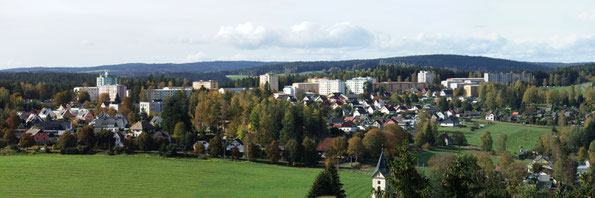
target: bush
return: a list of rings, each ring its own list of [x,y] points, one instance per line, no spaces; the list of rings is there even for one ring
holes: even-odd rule
[[[77,148],[79,154],[85,154],[89,153],[90,149],[91,151],[91,146],[85,145],[79,145],[75,148]]]
[[[238,147],[236,146],[232,148],[231,151],[231,155],[234,160],[237,160],[242,157],[242,153],[240,152]]]
[[[8,145],[6,141],[2,139],[0,139],[0,148],[3,148],[7,146]]]
[[[78,154],[78,149],[73,147],[68,147],[70,148],[65,148],[60,150],[60,153],[63,154]]]
[[[422,148],[425,150],[430,150],[431,146],[429,143],[424,143],[426,144],[423,144]]]
[[[164,157],[175,157],[177,153],[178,144],[170,144],[168,145],[162,144],[160,150],[160,155]]]

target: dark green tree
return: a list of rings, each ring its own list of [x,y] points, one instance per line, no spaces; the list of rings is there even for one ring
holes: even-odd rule
[[[223,145],[222,138],[220,134],[217,134],[216,136],[212,138],[209,142],[208,152],[211,157],[218,157],[223,155]]]
[[[64,132],[59,138],[57,143],[53,146],[56,147],[53,149],[59,149],[59,150],[76,147],[77,143],[77,138],[69,132]]]
[[[297,142],[296,140],[292,139],[290,141],[289,139],[285,145],[284,155],[289,166],[297,166],[298,163],[301,162],[302,157],[303,153],[303,149],[302,145]]]
[[[302,141],[302,146],[304,149],[302,162],[306,165],[309,166],[315,166],[317,165],[319,160],[320,160],[320,156],[316,150],[316,145],[313,139],[307,137]]]
[[[93,126],[89,125],[86,125],[78,130],[77,133],[78,144],[80,145],[84,145],[90,148],[91,148],[95,147],[97,140],[96,136],[95,135]]]
[[[136,139],[136,143],[141,150],[146,151],[152,150],[154,146],[153,139],[147,132],[142,132]]]
[[[34,137],[29,133],[23,133],[19,141],[19,146],[25,148],[33,146],[35,143]]]
[[[441,185],[447,194],[443,197],[455,197],[460,198],[471,197],[475,197],[483,190],[482,183],[485,179],[481,171],[481,167],[477,163],[477,158],[471,155],[461,155],[457,156],[456,160],[450,164],[443,176],[442,180]]]
[[[161,114],[163,119],[162,124],[162,128],[166,131],[172,132],[175,128],[175,124],[179,122],[183,122],[187,129],[190,125],[190,117],[188,113],[188,104],[187,97],[184,91],[178,91],[177,93],[168,99],[165,103],[164,109]]]
[[[267,147],[266,151],[267,157],[272,163],[277,163],[281,156],[281,152],[279,146],[279,144],[275,140],[271,142],[271,144]]]
[[[392,188],[392,192],[388,193],[394,193],[394,196],[399,197],[409,197],[416,198],[427,197],[429,194],[429,180],[422,175],[419,174],[415,168],[415,163],[414,165],[415,158],[409,151],[408,144],[404,140],[397,149],[399,156],[394,159],[392,163],[389,164],[390,168],[390,174],[388,180],[389,183]]]
[[[342,188],[343,184],[340,181],[340,179],[336,170],[332,164],[329,164],[317,177],[314,182],[307,196],[309,198],[314,198],[326,196],[341,198],[346,197],[344,190]]]

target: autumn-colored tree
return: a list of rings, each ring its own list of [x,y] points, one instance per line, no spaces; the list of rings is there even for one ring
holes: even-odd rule
[[[57,143],[54,145],[54,149],[58,149],[60,150],[68,148],[72,148],[76,146],[77,144],[77,138],[69,132],[64,132],[59,138]]]
[[[482,151],[486,151],[490,152],[492,151],[492,147],[493,141],[491,135],[492,134],[488,131],[486,131],[481,135],[480,140],[480,150]]]
[[[25,148],[33,146],[35,143],[34,137],[29,133],[23,133],[19,141],[19,146]]]
[[[347,153],[352,156],[355,157],[355,161],[357,162],[359,157],[364,155],[365,153],[365,149],[366,149],[360,137],[352,137],[348,142],[348,146]]]
[[[277,163],[281,156],[281,152],[278,144],[277,141],[272,141],[270,145],[268,146],[266,150],[267,158],[273,163]]]
[[[12,144],[16,144],[18,140],[15,133],[13,129],[8,128],[3,130],[4,133],[3,138],[7,143],[7,144],[11,145]]]

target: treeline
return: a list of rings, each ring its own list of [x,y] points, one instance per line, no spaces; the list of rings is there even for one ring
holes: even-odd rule
[[[546,71],[551,70],[551,67],[546,66],[535,63],[522,62],[502,59],[472,56],[450,55],[423,55],[419,56],[412,56],[374,59],[335,61],[321,61],[299,62],[293,62],[274,64],[236,70],[226,72],[226,74],[258,75],[266,73],[283,73],[287,74],[314,71],[333,72],[340,71],[357,70],[371,68],[380,65],[410,65],[436,67],[470,71],[491,72],[529,71]]]

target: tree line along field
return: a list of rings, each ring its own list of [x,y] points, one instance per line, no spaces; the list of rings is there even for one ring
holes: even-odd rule
[[[84,197],[92,196],[109,197],[305,197],[309,190],[316,176],[322,169],[308,168],[296,168],[248,162],[231,162],[226,160],[216,159],[203,160],[195,159],[162,158],[145,154],[112,156],[100,154],[94,155],[68,155],[39,154],[35,155],[17,155],[0,157],[0,181],[3,181],[0,190],[2,197]],[[370,194],[371,184],[370,173],[339,170],[340,178],[348,197],[365,197]]]

